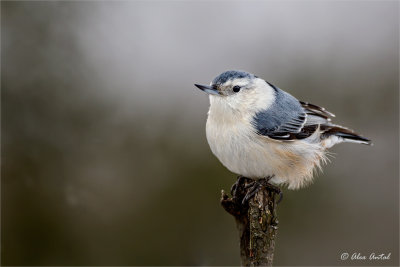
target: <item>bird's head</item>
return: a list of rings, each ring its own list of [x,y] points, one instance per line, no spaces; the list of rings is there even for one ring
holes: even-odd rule
[[[265,81],[250,73],[243,71],[231,70],[222,73],[215,78],[210,85],[203,85],[195,84],[196,87],[209,94],[211,105],[219,105],[226,106],[234,110],[241,111],[248,111],[252,110],[256,111],[260,108],[264,108],[274,100],[274,95],[273,90]]]

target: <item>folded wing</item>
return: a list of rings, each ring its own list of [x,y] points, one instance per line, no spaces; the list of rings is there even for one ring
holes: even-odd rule
[[[319,129],[321,140],[333,137],[337,138],[339,142],[343,141],[356,142],[370,145],[371,141],[346,128],[331,123],[331,118],[336,116],[322,107],[298,100],[291,95],[276,87],[271,84],[270,85],[275,91],[276,100],[270,108],[258,112],[254,117],[253,122],[258,134],[277,140],[287,141],[300,140],[309,137]]]

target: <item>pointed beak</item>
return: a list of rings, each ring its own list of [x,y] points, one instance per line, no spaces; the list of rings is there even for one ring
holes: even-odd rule
[[[210,86],[195,84],[194,84],[196,87],[205,92],[209,94],[218,95],[220,95],[219,91],[217,89]]]

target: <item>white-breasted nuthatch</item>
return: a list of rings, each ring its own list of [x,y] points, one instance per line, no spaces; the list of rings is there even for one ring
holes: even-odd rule
[[[326,149],[342,142],[352,142],[366,144],[371,144],[371,141],[344,127],[331,123],[331,119],[334,115],[323,108],[309,103],[300,101],[291,95],[260,78],[247,72],[234,70],[224,72],[215,78],[209,86],[194,84],[200,89],[209,94],[210,104],[206,126],[206,136],[211,149],[215,156],[232,172],[250,178],[257,179],[272,177],[270,182],[274,184],[286,184],[289,189],[296,189],[308,184],[312,181],[314,169],[321,167],[321,163],[326,161]]]

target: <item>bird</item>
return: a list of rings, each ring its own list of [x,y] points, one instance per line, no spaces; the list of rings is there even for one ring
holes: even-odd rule
[[[267,182],[273,186],[284,186],[290,189],[299,189],[311,184],[316,170],[322,170],[322,164],[327,162],[329,153],[328,149],[337,144],[344,142],[349,142],[370,145],[372,141],[345,127],[335,124],[331,120],[335,115],[324,108],[304,101],[300,101],[290,94],[263,79],[248,72],[239,70],[230,70],[222,73],[213,79],[210,85],[193,84],[198,88],[208,94],[210,103],[206,125],[206,137],[212,152],[227,169],[234,173],[257,181],[268,177]]]

